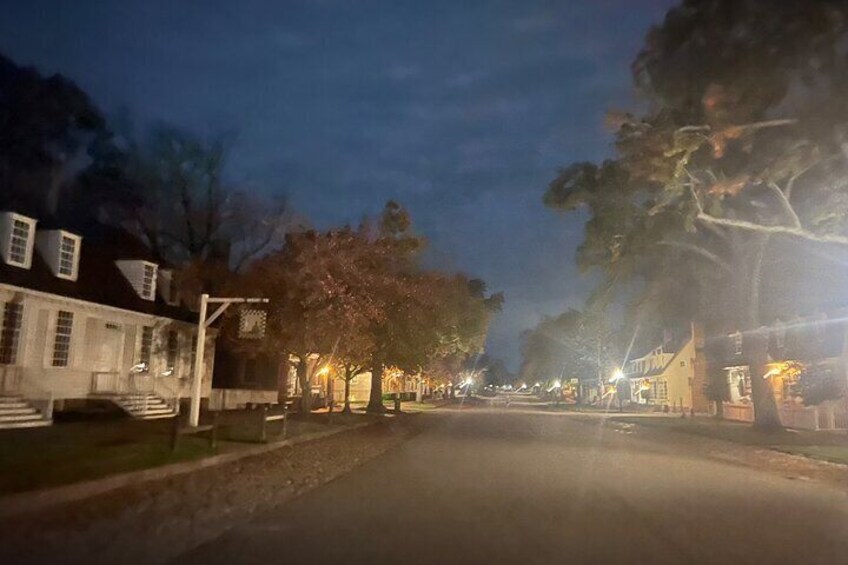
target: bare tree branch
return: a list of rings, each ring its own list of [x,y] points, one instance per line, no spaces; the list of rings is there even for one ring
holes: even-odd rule
[[[767,184],[777,196],[783,210],[785,214],[791,222],[792,226],[799,229],[803,229],[801,221],[794,209],[785,193],[780,188],[775,182],[768,182]],[[791,191],[791,188],[788,184],[787,190]]]
[[[661,241],[656,245],[680,248],[694,253],[709,260],[710,261],[730,273],[733,272],[729,264],[713,253],[695,244],[681,242]]]
[[[786,235],[802,239],[819,243],[827,243],[848,246],[848,238],[836,235],[822,235],[816,234],[806,229],[792,226],[778,225],[766,225],[744,220],[714,217],[702,211],[697,214],[697,219],[713,224],[735,228],[742,230],[766,234],[775,234]]]

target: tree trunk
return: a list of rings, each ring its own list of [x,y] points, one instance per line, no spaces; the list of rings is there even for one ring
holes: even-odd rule
[[[290,367],[290,362],[287,356],[283,359],[279,361],[278,368],[277,388],[278,396],[278,402],[282,407],[288,400],[288,382]]]
[[[344,404],[343,413],[347,414],[351,414],[350,401],[350,385],[352,377],[346,373],[344,381]]]
[[[749,362],[753,404],[754,408],[754,428],[764,431],[777,431],[783,429],[777,405],[770,380],[762,376],[766,374],[766,366],[768,359],[768,333],[756,331],[745,335],[745,341],[750,343],[747,356]]]
[[[386,408],[383,404],[382,395],[382,386],[383,366],[381,362],[375,362],[371,372],[371,387],[369,399],[369,403],[367,407],[367,412],[381,414],[386,412]]]
[[[301,388],[301,412],[307,415],[311,413],[312,407],[312,398],[311,383],[309,382],[308,365],[307,357],[301,357],[296,367],[297,378]]]
[[[766,365],[768,361],[768,333],[759,330],[760,324],[759,315],[760,289],[764,256],[770,239],[770,235],[759,235],[753,242],[753,257],[747,289],[746,304],[739,310],[746,313],[743,325],[743,344],[749,364],[754,412],[754,427],[764,431],[774,431],[783,429],[770,380],[762,376],[766,374]]]
[[[724,401],[719,399],[714,401],[716,413],[715,414],[715,418],[718,419],[724,419],[724,415],[723,406]]]

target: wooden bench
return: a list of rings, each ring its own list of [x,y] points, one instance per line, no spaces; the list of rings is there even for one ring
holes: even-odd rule
[[[213,412],[213,420],[212,424],[202,425],[194,427],[183,425],[183,421],[178,414],[173,419],[173,424],[171,432],[171,449],[174,453],[178,448],[179,442],[179,438],[184,435],[195,435],[208,433],[209,445],[210,449],[215,449],[217,446],[217,434],[219,423],[219,412]]]
[[[281,414],[268,414],[269,406],[268,404],[263,404],[258,411],[260,419],[259,436],[259,442],[267,442],[267,423],[275,421],[283,421],[282,437],[285,438],[287,433],[287,425],[289,409],[293,405],[293,401],[289,400],[282,404],[283,410]]]

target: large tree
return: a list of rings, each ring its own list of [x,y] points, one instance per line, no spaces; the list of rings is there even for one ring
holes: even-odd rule
[[[288,234],[282,250],[267,255],[253,265],[242,280],[245,288],[270,299],[269,308],[270,314],[268,334],[265,344],[269,349],[283,352],[295,359],[296,374],[303,394],[301,408],[305,413],[311,410],[311,385],[315,372],[326,363],[338,359],[344,362],[359,362],[371,346],[368,338],[362,336],[362,329],[379,322],[384,316],[381,306],[373,297],[381,262],[379,252],[366,231],[343,228],[320,232],[310,231]],[[357,352],[359,346],[366,350]]]
[[[80,225],[108,213],[131,208],[138,204],[122,176],[119,164],[121,155],[107,126],[104,116],[87,94],[69,79],[58,74],[45,77],[33,68],[22,67],[0,54],[0,187],[0,208],[18,210],[45,219],[50,218],[61,219],[65,225]]]
[[[452,380],[466,359],[481,353],[492,314],[500,310],[504,297],[499,292],[488,296],[484,282],[461,275],[422,269],[417,260],[424,241],[414,235],[408,213],[396,203],[389,202],[381,215],[377,230],[377,243],[389,251],[382,256],[389,258],[378,296],[386,317],[371,327],[375,348],[371,358],[372,383],[368,411],[382,413],[382,377],[385,367],[396,367],[408,373],[425,372]]]
[[[749,339],[756,426],[773,429],[781,425],[771,389],[761,376],[767,355],[758,329],[764,321],[760,306],[764,264],[770,250],[790,239],[815,245],[848,245],[846,184],[848,177],[848,64],[844,54],[848,8],[843,2],[825,1],[766,3],[749,0],[688,0],[668,14],[663,24],[652,30],[634,65],[635,82],[650,104],[644,115],[617,114],[616,159],[597,165],[582,163],[564,169],[545,195],[546,204],[566,211],[587,206],[591,212],[579,258],[584,266],[603,268],[608,286],[641,280],[643,301],[652,296],[681,306],[681,316],[697,315],[705,319],[713,333],[741,330]]]
[[[484,346],[492,316],[501,311],[504,299],[502,293],[488,294],[485,282],[479,279],[468,279],[462,275],[444,276],[430,275],[427,285],[433,296],[433,302],[428,309],[432,317],[431,349],[421,369],[432,379],[451,385],[452,394],[463,378],[484,374]]]
[[[198,272],[211,271],[205,278],[204,287],[213,287],[223,272],[243,270],[250,261],[281,246],[287,229],[291,224],[285,200],[280,197],[265,197],[252,190],[241,188],[226,178],[227,144],[222,138],[206,139],[190,132],[165,125],[160,125],[151,129],[141,141],[131,140],[122,165],[144,205],[137,207],[131,226],[142,236],[157,255],[181,265],[195,265]]]
[[[609,376],[621,361],[616,347],[617,341],[614,332],[600,308],[592,308],[585,311],[571,309],[555,317],[545,318],[534,328],[523,335],[521,377],[526,380],[544,382],[564,378],[568,379],[576,378],[584,382],[603,380]]]

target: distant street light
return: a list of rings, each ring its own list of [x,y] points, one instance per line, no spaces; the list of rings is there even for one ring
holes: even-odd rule
[[[616,383],[625,377],[624,373],[623,373],[622,369],[618,368],[614,372],[612,377],[609,382],[612,383]]]

